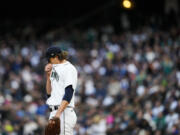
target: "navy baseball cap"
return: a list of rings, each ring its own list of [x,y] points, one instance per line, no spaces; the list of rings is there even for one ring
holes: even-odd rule
[[[60,47],[56,46],[53,46],[49,47],[46,51],[46,58],[49,60],[51,57],[55,57],[56,55],[61,53],[62,51]]]

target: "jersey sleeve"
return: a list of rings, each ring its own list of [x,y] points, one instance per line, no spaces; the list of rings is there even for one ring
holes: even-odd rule
[[[64,82],[65,88],[70,85],[72,85],[74,89],[77,81],[77,71],[75,69],[71,68],[70,68],[68,69],[67,69],[64,75],[65,77]]]

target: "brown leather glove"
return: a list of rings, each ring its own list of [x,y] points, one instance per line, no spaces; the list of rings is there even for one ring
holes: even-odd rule
[[[49,120],[47,126],[45,128],[45,135],[59,135],[60,133],[60,119],[57,117],[53,117],[53,118]]]

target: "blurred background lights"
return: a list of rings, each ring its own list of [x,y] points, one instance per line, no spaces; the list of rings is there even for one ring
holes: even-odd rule
[[[123,3],[123,7],[128,9],[132,8],[132,2],[129,0],[123,0],[122,5]]]

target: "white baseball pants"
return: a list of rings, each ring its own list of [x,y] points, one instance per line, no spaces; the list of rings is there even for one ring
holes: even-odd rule
[[[73,135],[73,130],[75,126],[77,119],[77,117],[75,112],[73,108],[66,108],[62,114],[61,114],[60,118],[61,130],[60,135]],[[49,118],[50,119],[55,116],[55,115],[57,111],[58,110],[55,110],[51,112]]]

